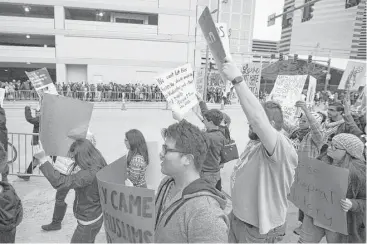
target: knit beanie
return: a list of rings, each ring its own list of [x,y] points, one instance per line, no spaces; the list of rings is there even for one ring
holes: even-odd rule
[[[360,139],[356,136],[352,134],[342,133],[333,137],[332,141],[336,143],[338,143],[353,157],[358,159],[362,159],[363,157],[364,145]]]

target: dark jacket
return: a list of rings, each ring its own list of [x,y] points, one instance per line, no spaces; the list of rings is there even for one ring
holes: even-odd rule
[[[29,106],[26,106],[25,109],[25,117],[27,121],[28,122],[32,124],[33,124],[33,133],[39,133],[40,116],[33,117],[31,113],[31,110]],[[39,143],[39,136],[34,135],[32,138],[32,140],[31,144],[34,145],[38,145]]]
[[[362,161],[357,159],[351,158],[349,165],[347,169],[349,170],[348,185],[346,197],[352,202],[352,207],[347,213],[347,228],[348,232],[347,243],[366,243],[366,163]],[[332,159],[324,153],[317,158],[328,164],[332,165]],[[340,241],[346,242],[343,239],[343,235],[339,234],[341,238]]]
[[[12,230],[21,223],[23,216],[23,209],[22,204],[20,199],[17,195],[14,188],[8,183],[0,181],[0,184],[3,188],[3,190],[0,194],[0,231],[10,231]]]
[[[91,221],[97,219],[102,213],[102,209],[99,196],[98,185],[96,175],[98,171],[88,170],[80,170],[79,172],[67,176],[63,175],[58,171],[54,169],[50,162],[46,162],[39,168],[44,175],[55,189],[62,189],[66,188],[75,190],[75,197],[73,209],[74,214],[77,219],[84,221]]]
[[[6,152],[8,151],[8,131],[6,125],[6,116],[5,111],[1,106],[0,108],[0,142],[3,146]]]

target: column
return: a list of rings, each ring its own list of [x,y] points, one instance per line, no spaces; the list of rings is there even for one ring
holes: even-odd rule
[[[65,27],[65,10],[63,6],[54,6],[54,18],[55,24],[54,22],[55,28],[56,29],[64,29]]]

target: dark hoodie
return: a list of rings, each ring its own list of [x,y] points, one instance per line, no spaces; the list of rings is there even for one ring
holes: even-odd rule
[[[0,231],[11,231],[19,225],[22,220],[23,216],[23,211],[22,204],[20,199],[17,195],[14,188],[8,183],[0,181],[0,185],[3,187],[3,191],[0,194]]]
[[[25,117],[27,121],[28,122],[32,124],[33,124],[33,133],[39,133],[40,116],[33,117],[31,113],[31,110],[29,106],[26,106],[25,109]],[[35,135],[34,135],[32,139],[32,145],[38,145],[39,143],[39,136]]]
[[[155,202],[156,206],[156,216],[155,239],[156,243],[228,243],[229,221],[224,211],[226,204],[226,200],[225,196],[208,182],[202,179],[197,179],[190,184],[183,190],[181,195],[178,194],[175,198],[168,203],[165,203],[166,197],[169,190],[174,183],[173,177],[166,177],[161,183],[158,189]],[[164,210],[163,206],[167,207]]]

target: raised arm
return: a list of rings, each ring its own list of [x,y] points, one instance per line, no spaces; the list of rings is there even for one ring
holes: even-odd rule
[[[277,134],[276,130],[272,125],[269,120],[267,115],[263,107],[259,101],[251,91],[243,80],[242,73],[236,66],[233,62],[228,61],[222,65],[220,63],[218,66],[222,71],[224,75],[227,80],[231,81],[238,80],[243,82],[234,83],[234,87],[238,96],[243,110],[246,116],[248,121],[252,127],[253,131],[257,134],[268,153],[271,155],[273,155],[277,140]]]
[[[33,117],[31,113],[31,110],[29,106],[26,106],[25,109],[25,117],[27,121],[28,122],[32,124],[39,124],[39,117]]]
[[[351,111],[350,92],[351,91],[347,90],[346,95],[344,99],[344,119],[346,124],[347,132],[355,135],[358,137],[359,137],[364,134],[359,128],[355,122],[352,116]]]

